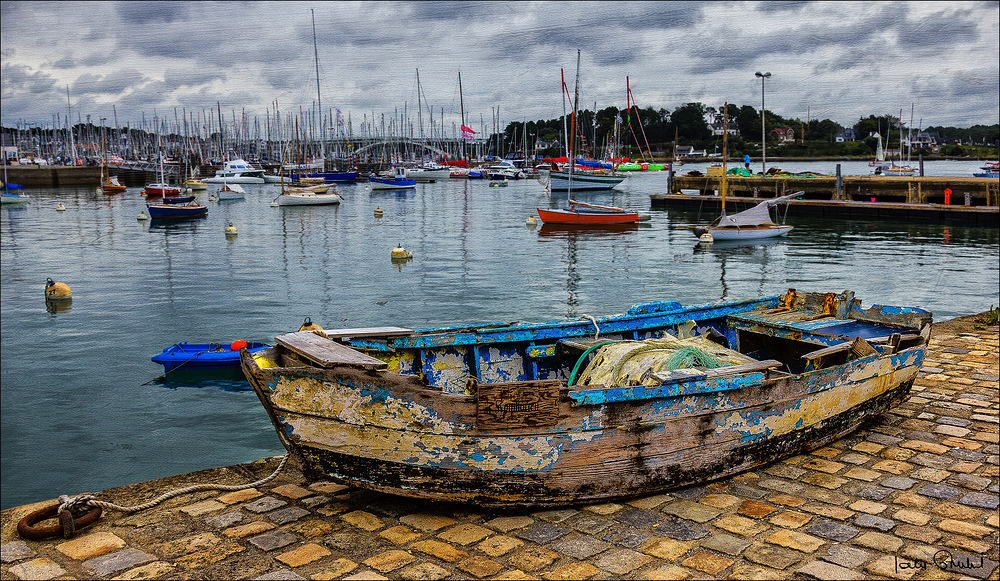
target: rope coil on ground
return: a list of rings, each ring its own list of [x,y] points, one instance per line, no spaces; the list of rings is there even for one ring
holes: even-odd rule
[[[251,483],[239,485],[228,485],[205,483],[192,485],[168,492],[146,503],[134,506],[124,506],[96,499],[93,495],[86,494],[73,497],[62,495],[58,497],[59,504],[51,505],[27,515],[18,524],[18,532],[24,538],[31,540],[40,540],[62,536],[69,539],[79,529],[95,522],[100,516],[103,508],[125,513],[133,513],[148,509],[177,496],[203,490],[237,491],[261,486],[275,479],[284,468],[289,458],[289,453],[286,452],[275,469],[269,476]],[[59,517],[62,526],[39,527],[33,526],[38,522],[55,516]],[[80,518],[72,515],[84,513]]]

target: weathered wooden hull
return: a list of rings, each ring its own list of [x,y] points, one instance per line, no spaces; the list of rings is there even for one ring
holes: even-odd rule
[[[716,376],[685,375],[678,382],[665,377],[661,385],[567,385],[566,379],[524,378],[489,383],[488,361],[480,360],[478,373],[467,381],[467,393],[446,393],[431,383],[435,378],[334,364],[328,369],[305,365],[276,348],[262,352],[275,366],[263,368],[250,353],[241,353],[241,364],[283,442],[310,475],[395,494],[492,506],[515,505],[558,505],[639,495],[723,477],[825,444],[852,431],[905,397],[923,359],[929,325],[911,326],[915,334],[886,348],[871,348],[846,361],[823,365],[823,357],[836,357],[846,350],[836,346],[805,354],[825,342],[796,343],[787,349],[790,361],[810,357],[798,373],[768,370],[767,366]],[[790,331],[788,321],[772,321],[771,309],[757,308],[714,321],[729,325],[726,334],[750,347],[791,344],[788,334],[840,337],[811,329],[811,320]],[[457,349],[453,331],[398,338],[397,347],[418,339],[437,341],[442,349]],[[551,351],[539,329],[525,354]],[[501,352],[506,345],[495,343],[472,348]],[[390,359],[388,366],[405,370],[408,364]],[[884,322],[875,324],[871,333],[883,331]]]

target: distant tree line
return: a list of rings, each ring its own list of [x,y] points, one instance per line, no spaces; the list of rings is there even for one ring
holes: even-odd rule
[[[874,154],[878,140],[874,134],[881,136],[884,148],[898,148],[901,130],[905,138],[908,131],[915,139],[918,132],[935,134],[941,155],[961,156],[966,155],[995,156],[1000,138],[1000,124],[974,126],[966,128],[931,126],[926,128],[908,127],[896,115],[871,115],[861,118],[852,126],[846,127],[830,119],[811,119],[787,118],[765,109],[764,120],[767,138],[768,156],[868,156]],[[620,118],[618,137],[623,154],[637,159],[647,148],[659,155],[672,155],[675,145],[688,145],[709,153],[722,151],[721,134],[713,134],[713,121],[721,129],[723,122],[723,108],[706,106],[698,101],[679,106],[671,112],[663,108],[634,108],[628,112],[611,106],[597,111],[584,110],[577,113],[578,126],[574,148],[578,155],[603,156],[613,140],[616,118]],[[564,155],[564,118],[558,117],[548,120],[509,123],[501,137],[506,151],[523,149],[524,143],[532,153],[536,143],[551,144],[537,154],[548,156]],[[738,129],[738,135],[730,135],[728,144],[730,155],[760,155],[761,111],[750,105],[729,105],[728,110],[728,127]],[[795,142],[779,143],[773,129],[787,127],[794,129]],[[853,128],[854,139],[838,142],[836,137]],[[912,153],[932,153],[915,147]]]

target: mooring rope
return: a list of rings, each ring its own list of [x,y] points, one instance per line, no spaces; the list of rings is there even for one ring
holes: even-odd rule
[[[212,349],[208,349],[196,353],[190,358],[182,362],[171,369],[166,371],[159,376],[141,384],[141,386],[144,386],[166,377],[170,373],[176,371],[186,364],[202,354],[212,352],[218,350]]]
[[[284,467],[290,455],[286,452],[275,470],[269,476],[251,483],[239,485],[226,485],[206,483],[197,484],[168,492],[144,504],[133,506],[124,506],[109,502],[96,499],[93,495],[81,495],[74,497],[63,495],[59,496],[60,506],[58,511],[77,509],[82,509],[87,506],[96,507],[127,513],[133,513],[151,508],[167,500],[181,495],[203,490],[237,491],[261,486],[275,479]]]

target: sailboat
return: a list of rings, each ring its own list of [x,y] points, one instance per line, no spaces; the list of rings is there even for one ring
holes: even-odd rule
[[[102,134],[103,162],[101,168],[101,175],[102,191],[107,194],[118,193],[124,192],[127,188],[119,182],[116,175],[110,175],[107,160],[108,154],[106,140]]]
[[[282,171],[280,184],[281,192],[275,200],[278,206],[327,205],[341,204],[341,197],[333,186],[324,184],[320,186],[286,188],[284,181],[285,175]],[[298,122],[296,118],[296,142],[298,142]],[[282,159],[282,167],[284,167],[284,159]],[[333,191],[329,191],[332,187]]]
[[[767,238],[785,235],[791,230],[792,226],[775,224],[770,215],[770,207],[804,194],[804,191],[766,200],[748,209],[728,216],[725,209],[726,193],[726,174],[728,119],[728,102],[724,108],[723,158],[722,156],[723,171],[720,190],[721,196],[721,216],[708,225],[693,228],[693,233],[700,239],[704,234],[709,234],[713,240],[745,240]]]
[[[145,185],[144,191],[147,196],[178,197],[181,192],[180,188],[167,183],[164,176],[163,159],[163,155],[160,149],[160,137],[157,133],[157,149],[159,160],[159,182]]]
[[[569,143],[569,167],[565,175],[566,191],[568,191],[568,207],[563,209],[547,209],[535,208],[543,223],[598,225],[636,223],[643,220],[649,220],[649,216],[617,207],[589,204],[573,200],[572,195],[574,184],[574,150],[578,96],[580,51],[578,51],[577,72],[573,105]],[[589,174],[582,179],[584,186],[580,187],[580,177],[577,178],[577,189],[609,189],[624,179],[624,176],[611,184],[592,187],[601,183],[592,181],[594,177]],[[553,192],[561,189],[562,172],[553,171],[550,174],[550,187]],[[563,91],[568,93],[564,80]]]

